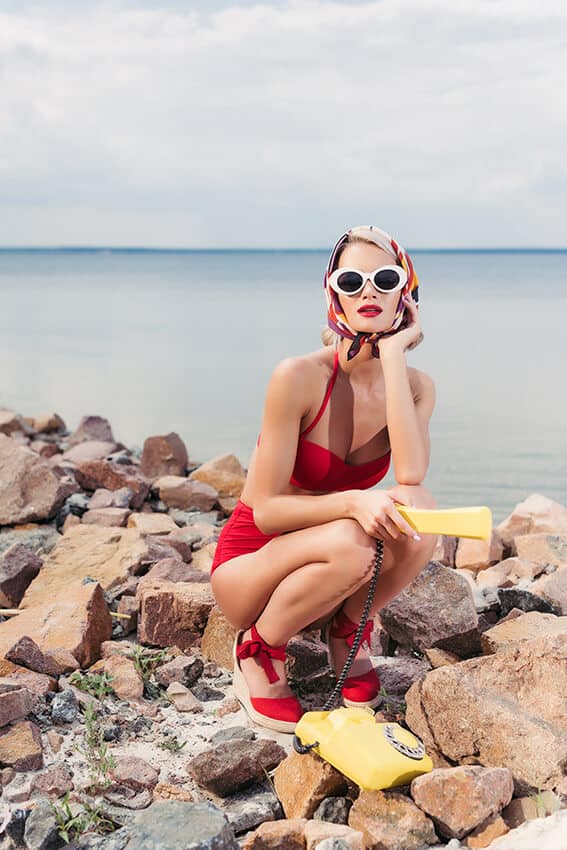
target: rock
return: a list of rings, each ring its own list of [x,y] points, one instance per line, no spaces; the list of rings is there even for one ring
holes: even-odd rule
[[[255,785],[232,795],[223,808],[229,823],[237,836],[254,829],[262,823],[279,819],[283,815],[279,801],[272,790],[261,785]]]
[[[233,657],[232,653],[236,630],[228,621],[218,606],[214,605],[211,610],[205,627],[201,643],[201,650],[203,657],[216,663],[228,670],[233,671]]]
[[[128,700],[141,700],[144,690],[144,682],[132,659],[119,654],[106,658],[101,662],[102,668],[112,678],[111,685],[112,689],[119,699]]]
[[[56,694],[51,703],[51,713],[52,721],[57,724],[70,724],[76,719],[78,712],[78,705],[74,690],[67,688]]]
[[[22,721],[16,723],[0,734],[0,766],[8,766],[19,772],[40,769],[43,765],[43,756],[41,742],[41,734],[39,728],[30,721]]]
[[[229,714],[237,713],[241,708],[239,701],[233,697],[233,699],[224,700],[223,704],[216,709],[216,715],[219,717],[223,717]]]
[[[519,535],[514,538],[516,553],[520,558],[545,565],[552,565],[556,567],[567,565],[567,532],[563,534],[553,534],[542,532],[531,534]]]
[[[190,480],[181,476],[168,475],[161,477],[154,482],[154,488],[158,490],[160,499],[170,508],[176,508],[184,510],[210,511],[218,500],[218,492],[208,484],[197,480]]]
[[[130,502],[132,508],[137,510],[141,507],[149,493],[149,484],[142,476],[137,467],[131,465],[114,463],[107,460],[96,460],[92,461],[86,461],[78,465],[75,470],[75,477],[82,488],[89,491],[94,491],[100,488],[111,490],[117,490],[127,487],[133,492]]]
[[[503,561],[495,565],[482,570],[478,574],[476,581],[479,587],[511,587],[515,585],[517,579],[511,575],[511,567],[509,561],[518,559],[508,559],[507,561]]]
[[[495,529],[507,547],[511,547],[516,536],[541,532],[554,533],[567,533],[567,508],[540,494],[532,494],[524,501],[517,504],[512,513],[501,522]]]
[[[344,795],[348,789],[345,777],[336,769],[313,753],[302,755],[292,752],[278,765],[273,780],[276,793],[281,803],[287,818],[296,818],[300,817],[311,818],[315,810],[326,797]]]
[[[150,569],[147,574],[140,579],[140,584],[152,584],[159,581],[168,581],[176,583],[181,581],[188,582],[209,582],[209,577],[204,575],[201,571],[194,569],[190,564],[175,558],[165,558],[155,563]]]
[[[306,850],[306,841],[304,831],[307,821],[301,818],[289,819],[263,823],[254,833],[246,837],[242,846],[242,850],[285,850]]]
[[[286,671],[289,682],[295,685],[314,673],[320,673],[329,667],[329,658],[326,646],[322,641],[312,638],[292,637],[287,645]]]
[[[77,487],[69,481],[58,476],[48,463],[42,460],[32,451],[19,445],[10,437],[0,434],[0,479],[2,483],[0,490],[0,525],[13,525],[34,520],[45,520],[55,516],[67,497]]]
[[[548,613],[559,613],[550,602],[525,589],[517,587],[511,588],[499,588],[497,592],[502,616],[505,616],[512,609],[517,608],[525,612],[531,612],[536,611]]]
[[[513,773],[516,792],[530,792],[537,788],[552,789],[560,782],[567,753],[567,722],[565,712],[565,694],[567,690],[567,635],[546,635],[489,656],[467,660],[455,665],[442,667],[427,673],[423,680],[414,684],[406,695],[407,706],[406,722],[413,733],[422,739],[429,754],[435,750],[454,763],[472,762],[486,766],[507,767]]]
[[[46,734],[49,744],[53,753],[56,754],[60,751],[61,746],[65,739],[63,735],[60,734],[53,729],[49,729]]]
[[[188,688],[195,684],[201,676],[203,672],[203,663],[199,657],[193,656],[180,655],[157,668],[154,675],[158,683],[164,687],[168,687],[171,683],[176,682],[180,683]]]
[[[374,666],[379,676],[381,684],[388,696],[397,695],[403,697],[414,681],[423,677],[431,668],[427,660],[402,656],[388,659],[378,659]]]
[[[15,543],[0,556],[0,606],[10,608],[18,607],[27,588],[39,572],[43,562],[31,548],[22,543]]]
[[[51,412],[37,416],[32,418],[32,427],[36,433],[44,434],[58,432],[63,432],[67,429],[65,423],[61,416],[55,412]]]
[[[98,658],[102,641],[109,639],[112,631],[112,622],[102,590],[98,583],[83,584],[76,581],[69,581],[65,594],[23,611],[18,616],[0,624],[0,657],[4,655],[22,634],[31,638],[44,654],[56,650],[64,650],[73,655],[81,667],[88,667]]]
[[[131,513],[130,509],[111,507],[110,508],[90,509],[82,515],[82,523],[86,525],[92,525],[100,527],[125,527],[127,523]]]
[[[432,648],[424,650],[424,653],[432,668],[436,668],[450,664],[458,663],[461,660],[458,655],[444,650]]]
[[[164,476],[185,476],[188,463],[188,455],[186,447],[182,439],[174,431],[166,435],[149,437],[145,440],[141,460],[141,471],[147,478],[154,479]]]
[[[512,619],[501,622],[484,632],[481,638],[482,648],[485,655],[513,648],[522,642],[546,635],[567,635],[567,617],[558,617],[552,614],[536,612],[521,613]]]
[[[365,850],[362,832],[355,830],[348,826],[337,824],[311,820],[306,823],[304,827],[304,833],[306,841],[306,850],[314,850],[330,839],[335,841],[340,840],[343,845],[349,850]]]
[[[67,792],[73,789],[74,785],[72,779],[72,775],[68,768],[63,764],[58,764],[50,767],[32,778],[32,790],[55,798],[63,796]]]
[[[159,771],[154,768],[145,760],[134,756],[122,756],[116,759],[116,766],[112,769],[111,774],[112,779],[118,784],[127,786],[137,791],[144,789],[153,789],[157,784],[159,777]]]
[[[209,614],[214,604],[214,599],[209,586],[201,583],[185,583],[157,582],[139,589],[140,609],[138,627],[138,638],[140,642],[156,646],[176,646],[183,650],[197,643],[204,631]]]
[[[490,846],[493,841],[509,832],[509,828],[500,815],[492,815],[470,833],[464,840],[464,845],[468,848],[484,848]]]
[[[497,814],[511,801],[513,793],[513,781],[511,772],[504,768],[490,768],[478,766],[463,766],[447,769],[436,769],[429,773],[415,778],[411,784],[411,794],[415,803],[429,816],[433,819],[441,835],[447,838],[461,838],[485,822],[487,818]]]
[[[168,534],[169,532],[177,530],[177,526],[171,517],[166,514],[158,513],[132,513],[128,520],[128,527],[137,529],[142,535],[155,534]]]
[[[563,616],[567,616],[567,566],[559,568],[550,575],[543,576],[534,583],[531,588],[532,592],[540,596],[552,605],[555,610]]]
[[[86,441],[94,440],[106,442],[114,444],[115,442],[110,423],[104,417],[90,415],[82,417],[76,430],[69,436],[67,441],[70,446],[74,446]]]
[[[197,713],[203,711],[203,706],[197,697],[187,688],[179,682],[174,681],[168,686],[166,691],[167,697],[171,700],[177,711],[182,712]]]
[[[16,642],[5,654],[6,659],[35,672],[53,677],[57,677],[64,674],[78,669],[79,665],[75,657],[67,650],[55,648],[50,652],[43,652],[33,639],[25,635],[19,638]]]
[[[124,785],[115,785],[104,791],[104,798],[113,804],[117,806],[136,811],[148,808],[152,804],[153,796],[152,791],[146,789],[142,789],[137,791]]]
[[[347,824],[349,812],[352,805],[352,801],[345,797],[330,796],[324,799],[313,813],[313,819],[340,824]]]
[[[33,695],[39,697],[45,697],[49,692],[53,692],[57,690],[57,680],[52,677],[26,670],[25,668],[17,667],[10,662],[4,660],[0,660],[0,668],[6,668],[6,674],[1,681],[10,681],[20,687],[24,687]]]
[[[220,744],[199,754],[190,760],[187,766],[187,771],[198,784],[222,798],[243,788],[264,777],[264,771],[273,770],[285,757],[285,750],[272,740],[248,741],[235,740]]]
[[[239,850],[239,846],[223,812],[211,803],[206,802],[190,803],[171,800],[156,803],[149,809],[137,815],[133,825],[125,828],[128,843],[116,844],[117,833],[108,837],[96,848],[102,850],[151,850],[180,850],[185,847],[189,850]]]
[[[534,796],[514,798],[502,811],[502,817],[509,828],[514,829],[529,820],[546,817],[563,807],[560,798],[551,791],[543,791]]]
[[[130,576],[138,574],[160,558],[161,548],[151,540],[144,540],[135,529],[104,528],[80,525],[71,529],[60,538],[58,544],[45,560],[44,566],[25,594],[22,607],[34,607],[44,601],[60,594],[65,595],[70,582],[88,577],[99,582],[105,591],[120,587]],[[164,548],[169,555],[170,550]]]
[[[16,436],[27,435],[31,435],[33,431],[22,416],[14,411],[0,408],[0,435],[12,435]]]
[[[510,557],[500,562],[500,566],[504,565],[510,578],[516,583],[522,579],[527,579],[531,580],[542,573],[545,566],[539,563],[527,560],[517,557]],[[484,574],[480,572],[477,577],[477,581]]]
[[[28,689],[17,687],[13,689],[5,690],[0,690],[0,727],[3,727],[12,722],[25,717],[30,713],[32,706],[32,699]]]
[[[0,527],[0,554],[4,553],[12,546],[16,543],[21,543],[30,548],[43,559],[44,555],[50,552],[61,538],[54,525],[37,525],[33,523],[29,523],[24,526],[20,526],[14,529]]]
[[[127,486],[114,491],[103,488],[97,489],[90,498],[89,505],[89,510],[108,508],[118,508],[125,509],[130,507],[130,500],[134,494]]]
[[[55,817],[50,805],[46,802],[40,801],[29,814],[25,825],[24,836],[25,846],[30,850],[58,850],[56,849],[62,847],[66,844],[59,836]]]
[[[490,540],[477,540],[466,538],[459,538],[455,558],[455,567],[460,568],[465,568],[476,571],[482,570],[502,560],[503,556],[503,544],[498,534],[493,530]]]
[[[240,497],[245,481],[246,473],[236,456],[229,454],[219,456],[201,465],[189,475],[190,480],[197,480],[208,484],[216,490],[221,497],[232,496]]]
[[[380,611],[381,622],[393,639],[399,643],[422,649],[437,647],[451,651],[461,656],[479,651],[478,618],[472,593],[467,582],[455,574],[454,570],[435,562],[431,562],[396,598]]]
[[[210,741],[213,745],[224,742],[234,740],[246,740],[250,741],[255,740],[256,736],[254,730],[247,727],[239,726],[222,728],[212,735]]]
[[[204,545],[193,553],[192,564],[193,567],[205,573],[209,576],[216,548],[216,542]]]
[[[78,465],[84,462],[103,459],[112,453],[116,449],[116,444],[112,442],[93,440],[86,440],[64,452],[61,458],[61,463],[70,463]]]
[[[177,800],[187,802],[192,802],[194,798],[190,791],[167,783],[160,782],[153,788],[153,798],[154,802],[161,800]]]
[[[222,700],[225,696],[224,692],[205,683],[200,682],[193,686],[192,691],[195,696],[200,700],[204,702],[211,701]]]
[[[354,802],[349,815],[349,825],[362,833],[367,850],[421,850],[429,845],[438,844],[432,821],[408,798],[396,791],[372,791],[362,790],[359,796]]]

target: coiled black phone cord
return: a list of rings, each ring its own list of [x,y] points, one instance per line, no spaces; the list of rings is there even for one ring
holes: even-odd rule
[[[321,711],[329,711],[334,707],[340,696],[342,688],[359,649],[364,629],[366,625],[374,598],[378,578],[383,560],[383,541],[379,538],[376,542],[376,550],[373,575],[370,581],[366,602],[355,636],[354,641],[335,687]],[[311,744],[303,745],[297,735],[293,734],[293,748],[300,754],[306,754],[319,745],[318,741]]]

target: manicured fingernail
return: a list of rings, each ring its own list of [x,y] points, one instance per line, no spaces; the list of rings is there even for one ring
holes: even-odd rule
[[[414,534],[413,537],[413,539],[417,541],[421,541],[421,537],[417,534]]]

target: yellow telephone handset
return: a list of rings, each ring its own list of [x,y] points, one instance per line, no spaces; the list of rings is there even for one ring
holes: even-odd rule
[[[449,509],[421,509],[406,506],[396,502],[396,507],[399,512],[418,533],[439,534],[476,539],[490,540],[492,530],[492,514],[490,509],[485,506]]]

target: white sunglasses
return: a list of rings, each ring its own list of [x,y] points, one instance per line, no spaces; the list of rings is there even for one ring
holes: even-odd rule
[[[377,291],[384,293],[391,293],[401,290],[407,282],[408,277],[404,268],[396,265],[387,265],[370,272],[365,272],[352,268],[338,268],[328,278],[328,283],[334,291],[340,294],[354,295],[361,292],[369,278]]]

